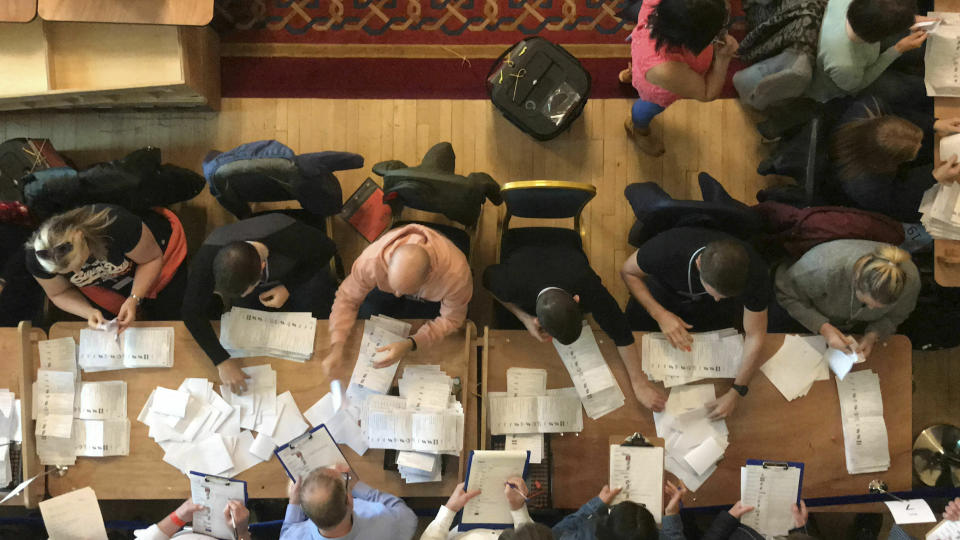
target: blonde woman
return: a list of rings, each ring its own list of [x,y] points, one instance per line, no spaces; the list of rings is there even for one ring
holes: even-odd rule
[[[185,253],[180,253],[166,264],[161,244],[178,248],[167,252],[186,251],[179,222],[169,211],[159,209],[149,217],[151,228],[139,217],[117,205],[95,204],[78,208],[50,218],[41,225],[26,244],[26,266],[40,284],[52,302],[62,310],[86,319],[92,328],[107,320],[101,309],[116,315],[121,330],[137,319],[137,308],[145,298],[154,298],[170,282]],[[178,301],[172,304],[174,314]],[[159,243],[154,231],[160,236]]]
[[[893,333],[914,309],[920,289],[919,273],[908,253],[892,245],[864,240],[836,240],[815,246],[793,264],[783,264],[777,269],[775,281],[777,300],[790,316],[812,332],[821,334],[831,347],[854,352],[852,342],[844,332],[855,330],[864,333],[857,350],[868,357],[877,341]]]

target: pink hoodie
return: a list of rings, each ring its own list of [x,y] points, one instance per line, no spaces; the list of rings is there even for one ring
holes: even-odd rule
[[[387,293],[394,293],[387,280],[388,264],[395,249],[403,244],[419,244],[429,253],[431,267],[426,282],[419,294],[423,300],[442,302],[438,318],[424,324],[413,336],[419,347],[427,347],[461,327],[466,319],[468,303],[472,296],[473,288],[471,271],[465,256],[453,243],[440,233],[421,225],[412,224],[388,232],[365,249],[354,263],[350,273],[338,289],[329,320],[332,344],[345,342],[354,324],[358,310],[366,295],[376,287]]]

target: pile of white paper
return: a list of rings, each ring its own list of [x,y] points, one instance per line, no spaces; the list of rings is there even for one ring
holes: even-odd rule
[[[743,338],[735,329],[730,328],[716,331],[690,334],[693,339],[692,350],[687,351],[674,348],[663,333],[645,333],[641,340],[642,369],[652,381],[662,381],[667,388],[710,378],[735,378],[742,362]]]
[[[579,432],[583,430],[583,421],[579,395],[574,388],[548,389],[544,395],[511,397],[505,392],[488,392],[487,398],[490,415],[488,425],[492,435],[517,434]]]
[[[403,480],[408,484],[432,482],[438,482],[442,480],[442,456],[438,454],[434,454],[422,452],[406,451],[399,451],[397,457],[397,461],[398,469]]]
[[[375,368],[373,363],[385,354],[376,352],[378,348],[406,339],[411,327],[409,323],[382,316],[372,316],[369,320],[365,321],[358,358],[348,386],[347,396],[357,411],[366,396],[372,394],[385,394],[389,391],[399,366],[399,362],[383,368]]]
[[[80,331],[79,358],[79,365],[85,372],[93,372],[123,369],[156,367],[169,368],[174,365],[174,329],[170,327],[132,327],[119,334],[115,331],[84,329]]]
[[[74,410],[73,433],[76,455],[88,457],[122,456],[129,455],[130,423],[127,414],[127,386],[125,381],[105,381],[101,382],[81,382],[79,388],[79,396]]]
[[[221,316],[220,344],[234,357],[247,357],[268,356],[300,362],[304,362],[312,356],[316,331],[316,321],[309,312],[272,312],[235,307]]]
[[[36,405],[33,409],[36,418],[36,434],[37,452],[42,465],[74,465],[76,456],[73,434],[74,403],[76,391],[76,376],[73,372],[38,369],[37,380],[34,384],[34,400]]]
[[[883,406],[879,378],[872,370],[862,370],[848,374],[843,380],[836,380],[840,402],[847,470],[851,474],[885,471],[890,467],[888,436],[883,415]]]
[[[933,237],[940,239],[960,240],[960,184],[956,183],[945,184],[937,183],[925,192],[918,211],[922,214],[921,221],[926,231]]]
[[[788,401],[805,396],[809,391],[815,381],[824,381],[829,379],[828,363],[825,359],[826,344],[823,336],[808,336],[786,335],[782,347],[759,368]]]
[[[335,442],[348,445],[359,455],[364,455],[368,448],[365,435],[361,431],[359,427],[359,414],[355,414],[352,408],[347,406],[346,399],[343,395],[340,381],[335,380],[331,382],[331,391],[326,394],[305,412],[304,416],[313,428],[324,424]]]
[[[653,412],[658,437],[665,439],[665,469],[675,474],[690,490],[695,491],[703,484],[716,469],[716,463],[721,459],[728,444],[728,430],[724,420],[709,420],[705,404],[715,399],[715,391],[712,384],[701,384],[672,388],[663,413]]]
[[[13,480],[10,456],[10,442],[22,442],[22,436],[20,418],[21,404],[20,400],[15,398],[15,394],[7,389],[0,389],[0,487],[4,487],[10,484]]]
[[[929,16],[942,19],[940,23],[927,30],[929,35],[927,40],[924,60],[925,68],[924,82],[929,96],[960,96],[960,50],[956,45],[960,39],[960,17],[957,13],[931,12]]]
[[[590,326],[585,321],[580,337],[571,345],[562,345],[556,340],[552,341],[571,378],[588,416],[593,419],[597,419],[623,406],[625,399],[617,381],[603,357]]]

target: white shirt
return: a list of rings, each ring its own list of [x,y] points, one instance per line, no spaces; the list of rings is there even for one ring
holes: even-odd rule
[[[456,514],[445,506],[441,506],[436,517],[428,526],[419,540],[486,540],[498,538],[502,530],[498,529],[473,529],[461,532],[456,528],[451,531],[450,527]],[[527,523],[533,523],[525,505],[518,510],[511,510],[514,528]]]

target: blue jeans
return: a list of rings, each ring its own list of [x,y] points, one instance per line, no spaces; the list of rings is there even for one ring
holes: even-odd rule
[[[631,113],[632,121],[635,128],[642,129],[647,129],[653,118],[665,110],[665,108],[657,104],[640,99],[637,99],[632,106]]]

